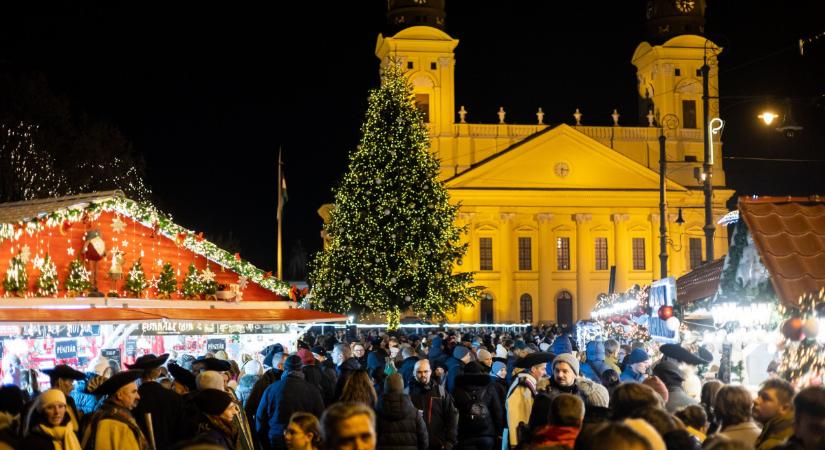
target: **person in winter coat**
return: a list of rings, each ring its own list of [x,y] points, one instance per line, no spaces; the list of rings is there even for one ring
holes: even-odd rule
[[[65,395],[60,389],[50,389],[41,394],[35,401],[26,424],[23,434],[23,439],[19,448],[29,450],[81,450],[81,446],[71,424],[71,420],[67,412],[68,407]]]
[[[248,399],[255,384],[263,376],[263,369],[261,363],[255,360],[250,360],[244,364],[241,370],[241,375],[238,381],[238,386],[236,390],[236,394],[240,402],[245,406]]]
[[[620,347],[619,342],[613,339],[609,339],[604,342],[605,356],[604,360],[607,367],[614,370],[617,374],[621,374],[622,370],[619,366],[619,351]]]
[[[225,392],[215,389],[205,389],[200,391],[194,396],[194,400],[200,413],[200,418],[198,426],[198,434],[194,441],[201,444],[211,444],[227,450],[243,450],[244,447],[241,442],[241,434],[235,418],[239,413],[239,409],[233,401],[232,396]]]
[[[552,400],[549,416],[549,423],[535,431],[528,449],[557,449],[572,450],[583,423],[585,408],[580,397],[570,394],[560,394]]]
[[[71,394],[74,389],[76,381],[85,380],[85,374],[65,364],[55,365],[54,368],[41,370],[43,373],[49,376],[51,388],[60,390],[66,398],[67,404],[67,409],[66,413],[70,416],[71,425],[76,433],[80,431],[80,424],[81,414],[79,413],[74,400]]]
[[[453,399],[443,386],[435,381],[432,377],[432,372],[429,360],[424,359],[417,362],[414,368],[415,377],[411,380],[409,385],[405,390],[415,407],[422,412],[428,432],[429,450],[449,450],[453,448],[457,441],[458,413],[454,405]]]
[[[285,448],[283,433],[292,414],[299,411],[308,412],[320,417],[324,410],[324,405],[320,390],[306,381],[302,369],[301,359],[296,355],[291,355],[284,361],[284,373],[281,379],[269,386],[266,390],[256,413],[256,427],[258,439],[264,449],[281,449]]]
[[[395,373],[387,377],[384,389],[384,393],[379,400],[375,410],[377,419],[377,450],[427,450],[429,445],[427,428],[421,413],[415,408],[408,395],[404,394],[403,380],[400,374]]]
[[[509,388],[506,399],[508,437],[511,448],[517,446],[526,440],[525,432],[528,426],[537,390],[538,380],[542,379],[546,374],[547,363],[553,360],[554,355],[546,352],[536,352],[519,359],[514,366],[522,370],[517,376]]]
[[[586,361],[580,365],[581,376],[585,377],[597,383],[601,384],[601,374],[610,367],[605,362],[605,351],[604,344],[601,339],[597,339],[586,344]]]
[[[650,366],[650,359],[647,353],[642,348],[636,348],[625,358],[624,369],[620,375],[620,382],[626,382],[639,383],[643,381],[647,375],[647,372]]]
[[[506,363],[499,361],[497,361],[492,364],[489,375],[494,389],[501,405],[505,404],[507,390],[506,377]]]
[[[443,337],[440,335],[436,335],[438,336],[434,337],[429,348],[428,357],[430,364],[433,369],[440,364],[445,364],[449,356],[444,352],[444,348]]]
[[[321,393],[325,405],[331,404],[334,400],[334,391],[335,387],[331,380],[325,376],[321,367],[316,364],[316,360],[312,353],[306,349],[301,349],[296,353],[301,358],[303,365],[302,370],[305,376],[305,380],[318,388]]]
[[[145,435],[149,436],[145,413],[150,413],[156,449],[165,450],[184,436],[179,434],[182,429],[183,411],[183,401],[180,395],[170,389],[165,388],[156,380],[160,374],[160,366],[165,363],[169,355],[156,356],[151,353],[138,358],[135,363],[127,366],[131,369],[143,370],[141,377],[141,383],[138,389],[140,401],[133,411],[134,416]]]
[[[741,386],[728,385],[720,389],[715,398],[714,410],[721,422],[721,429],[716,435],[743,442],[749,445],[754,445],[762,430],[752,421],[752,409],[753,401],[750,392],[745,388]]]
[[[594,406],[594,407],[605,408],[609,406],[609,395],[605,387],[586,378],[579,376],[580,367],[579,362],[572,354],[563,354],[555,357],[550,367],[553,372],[546,390],[551,399],[563,393],[573,394],[579,396],[587,407]]]
[[[670,361],[662,361],[659,362],[653,370],[653,374],[657,377],[662,380],[667,389],[667,395],[665,407],[668,412],[672,414],[681,409],[688,406],[698,404],[696,400],[687,395],[683,387],[684,378],[682,373],[677,364]]]
[[[756,450],[770,450],[782,443],[793,434],[793,428],[794,410],[792,401],[795,391],[792,385],[786,381],[779,379],[768,379],[761,387],[753,403],[753,417],[762,424],[762,431],[755,444]]]
[[[446,361],[446,365],[448,369],[446,376],[446,387],[448,392],[452,393],[455,385],[455,378],[462,373],[466,364],[470,362],[472,358],[469,350],[467,347],[459,345],[454,348],[451,358]]]
[[[250,429],[255,430],[257,421],[256,415],[264,393],[268,387],[281,379],[283,375],[283,363],[287,355],[281,352],[273,354],[268,354],[265,360],[265,365],[267,361],[272,365],[270,369],[266,371],[254,385],[244,405],[244,410]],[[261,444],[255,440],[256,449],[259,449]]]
[[[495,390],[491,384],[492,380],[484,370],[481,364],[477,362],[473,362],[466,365],[464,373],[456,377],[453,395],[456,407],[459,413],[458,440],[457,448],[464,450],[480,450],[492,448],[496,445],[496,438],[501,435],[503,427],[503,416],[502,409]]]
[[[404,381],[405,387],[409,386],[410,381],[414,378],[414,368],[419,359],[412,347],[405,347],[402,352],[403,361],[398,371],[401,374]]]
[[[343,343],[335,344],[332,354],[332,359],[336,369],[337,378],[336,382],[335,395],[336,400],[340,399],[341,394],[349,376],[354,372],[359,370],[363,367],[356,358],[352,357],[350,347]]]

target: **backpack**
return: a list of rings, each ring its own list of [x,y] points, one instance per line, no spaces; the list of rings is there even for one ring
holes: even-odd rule
[[[490,411],[487,405],[487,401],[486,397],[487,389],[483,389],[477,394],[471,394],[470,397],[471,400],[466,411],[464,423],[470,433],[482,431],[488,427],[491,419]]]

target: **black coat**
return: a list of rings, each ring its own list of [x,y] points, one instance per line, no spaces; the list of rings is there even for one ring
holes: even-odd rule
[[[446,387],[448,392],[453,393],[455,385],[455,379],[464,372],[464,367],[466,364],[462,361],[454,357],[449,357],[451,358],[447,359],[445,364],[447,368],[446,381]]]
[[[423,417],[411,402],[408,395],[401,393],[387,393],[380,398],[376,407],[377,425],[377,450],[428,450],[428,432]]]
[[[274,368],[266,371],[254,385],[248,396],[244,405],[244,411],[249,423],[250,430],[256,430],[256,414],[264,392],[270,385],[282,378],[283,370]],[[253,437],[256,449],[262,448],[254,435]]]
[[[330,405],[334,402],[335,386],[332,380],[329,379],[323,372],[319,365],[306,365],[301,369],[305,376],[305,380],[318,388],[321,393],[325,405]]]
[[[186,436],[181,435],[183,415],[183,401],[180,395],[170,389],[164,388],[160,383],[153,382],[143,382],[138,389],[140,399],[137,406],[132,412],[145,436],[149,436],[144,413],[151,413],[153,430],[157,450],[165,450]]]
[[[324,403],[319,389],[306,381],[301,372],[288,372],[282,379],[269,386],[264,393],[256,415],[256,433],[259,440],[266,449],[268,443],[277,443],[282,440],[284,430],[288,424],[290,416],[296,412],[308,412],[320,418],[324,410]]]
[[[52,438],[38,429],[34,429],[22,440],[17,448],[29,450],[54,450]]]
[[[430,450],[439,450],[445,448],[453,447],[457,443],[458,412],[454,404],[452,397],[443,386],[432,380],[426,386],[413,377],[407,391],[414,406],[423,413],[423,417],[428,430],[429,446]]]
[[[462,374],[456,378],[456,384],[453,394],[455,405],[459,412],[459,422],[458,435],[459,447],[472,447],[474,443],[481,441],[489,442],[490,438],[494,441],[496,437],[501,435],[504,419],[502,404],[499,400],[490,376],[483,374]],[[470,421],[470,411],[473,403],[482,403],[487,406],[488,418],[481,427],[472,427]],[[485,445],[477,444],[479,448]]]

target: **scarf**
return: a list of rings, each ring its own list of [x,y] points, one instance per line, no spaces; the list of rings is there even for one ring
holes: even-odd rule
[[[99,422],[105,419],[110,419],[119,421],[127,425],[133,433],[140,449],[143,450],[150,450],[150,445],[140,429],[130,411],[121,407],[115,403],[112,398],[108,398],[93,415],[90,421],[90,426],[87,426],[83,436],[83,442],[84,448],[94,449],[94,444],[95,436],[97,432],[97,426]]]
[[[73,430],[66,426],[61,426],[49,427],[44,424],[39,424],[39,431],[50,437],[51,437],[55,450],[82,450],[79,442]]]
[[[218,431],[225,436],[226,442],[231,445],[230,449],[242,449],[239,430],[235,424],[228,425],[223,422],[219,417],[210,415],[205,415],[209,422],[208,426]]]

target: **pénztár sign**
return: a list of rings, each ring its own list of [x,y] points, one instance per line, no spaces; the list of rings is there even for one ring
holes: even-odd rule
[[[668,329],[666,325],[666,321],[659,318],[657,313],[662,306],[668,306],[675,307],[676,303],[676,282],[674,277],[663,278],[652,283],[649,292],[649,304],[651,311],[648,321],[648,327],[651,337],[658,342],[673,343],[678,343],[679,339],[678,332]]]

